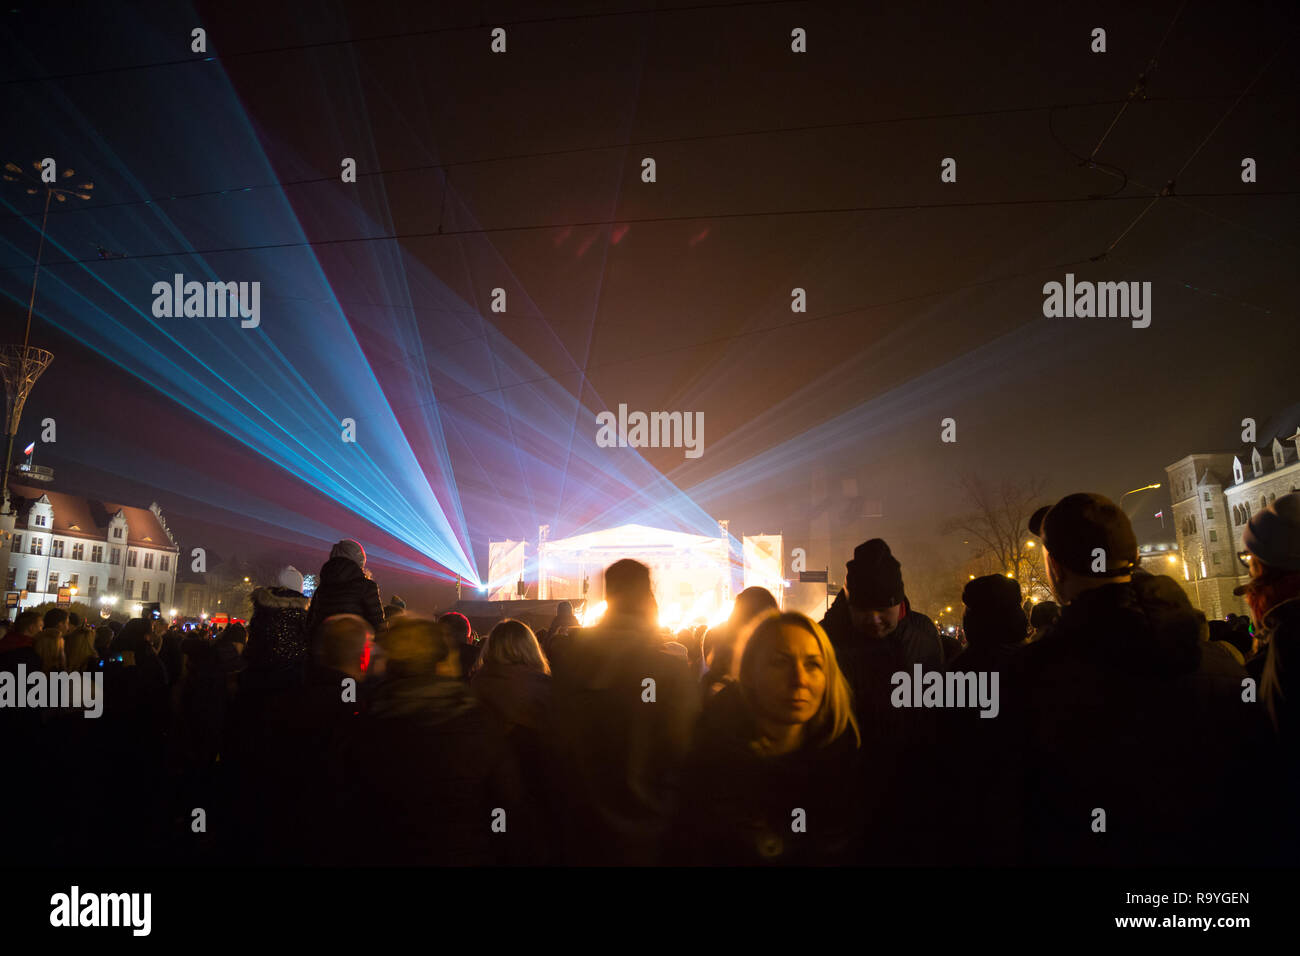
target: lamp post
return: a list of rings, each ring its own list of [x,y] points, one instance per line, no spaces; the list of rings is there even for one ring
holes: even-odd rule
[[[30,347],[30,331],[41,258],[51,200],[65,203],[71,198],[89,201],[94,185],[89,182],[74,186],[59,186],[28,174],[17,163],[5,162],[3,177],[5,181],[26,183],[26,194],[35,195],[44,190],[46,195],[30,294],[23,342],[21,348],[10,345],[0,347],[0,370],[5,382],[7,402],[5,427],[7,432],[4,470],[0,480],[0,506],[6,515],[10,510],[8,484],[17,430],[25,401],[36,381],[53,360],[52,352]],[[69,168],[61,173],[64,180],[71,178],[76,172]],[[33,166],[38,172],[42,170],[41,162],[34,162]]]

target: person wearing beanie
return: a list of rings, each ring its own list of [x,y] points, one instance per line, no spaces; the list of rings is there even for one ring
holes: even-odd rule
[[[1037,865],[1177,866],[1250,864],[1257,861],[1260,845],[1242,839],[1231,823],[1242,779],[1254,779],[1270,765],[1270,736],[1263,708],[1242,703],[1246,672],[1232,657],[1210,644],[1207,622],[1176,580],[1139,570],[1136,538],[1128,518],[1114,502],[1098,494],[1076,493],[1034,513],[1028,528],[1041,539],[1046,575],[1061,606],[1061,616],[1042,639],[1024,647],[1016,677],[1014,718],[1023,723],[1020,747],[1026,784],[1015,812],[1024,824],[1025,862]],[[1086,813],[1104,807],[1109,825],[1103,840],[1090,828]]]
[[[309,601],[302,593],[303,574],[291,565],[279,570],[276,587],[257,587],[251,594],[253,611],[248,627],[248,641],[245,654],[252,678],[273,672],[283,676],[287,686],[306,664],[309,656],[307,625]]]
[[[847,566],[845,585],[821,621],[852,694],[853,707],[862,736],[864,784],[869,800],[865,812],[872,823],[861,854],[861,862],[872,865],[933,864],[942,848],[941,835],[934,822],[943,814],[937,782],[939,724],[936,710],[895,708],[891,703],[895,673],[911,673],[918,664],[925,672],[943,669],[943,649],[936,627],[928,617],[909,608],[900,565],[883,539],[872,539],[858,546]]]
[[[1280,497],[1268,507],[1249,518],[1243,534],[1243,551],[1238,557],[1249,571],[1250,581],[1233,592],[1245,596],[1257,628],[1257,636],[1266,644],[1260,694],[1281,745],[1287,778],[1286,785],[1292,802],[1300,798],[1300,726],[1297,722],[1296,695],[1300,693],[1297,671],[1300,667],[1300,500],[1300,493],[1293,492]]]
[[[405,601],[399,596],[394,594],[384,609],[385,615],[385,619],[389,621],[405,612],[407,606]]]
[[[1028,624],[1021,603],[1020,587],[1017,582],[1002,575],[986,575],[968,582],[961,597],[965,606],[963,625],[969,647],[946,667],[951,671],[1001,671],[1012,664],[1025,640]]]
[[[334,545],[318,577],[318,586],[311,599],[306,627],[309,641],[325,618],[338,614],[355,614],[366,620],[375,631],[378,640],[386,629],[384,608],[377,586],[365,569],[366,553],[359,542],[345,538]]]

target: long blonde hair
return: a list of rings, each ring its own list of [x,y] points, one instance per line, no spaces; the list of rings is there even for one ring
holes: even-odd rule
[[[91,668],[98,657],[93,642],[93,631],[88,627],[83,625],[72,631],[65,639],[65,654],[68,672],[74,672],[83,671]]]
[[[56,628],[47,628],[39,632],[32,645],[33,650],[41,659],[43,670],[46,674],[65,669],[64,640]]]
[[[754,628],[745,647],[740,665],[739,681],[741,690],[752,711],[756,710],[755,672],[759,655],[778,638],[784,625],[793,625],[811,634],[817,643],[824,662],[826,684],[819,709],[805,725],[804,746],[827,746],[851,727],[859,748],[862,744],[859,728],[853,712],[851,691],[839,667],[833,647],[826,633],[815,621],[801,613],[771,611],[762,617]]]

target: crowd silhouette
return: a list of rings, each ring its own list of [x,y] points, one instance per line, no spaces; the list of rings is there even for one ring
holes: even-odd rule
[[[845,586],[820,622],[780,608],[764,589],[745,589],[722,625],[662,630],[648,567],[625,559],[604,569],[605,616],[584,628],[566,601],[544,630],[504,619],[481,640],[463,614],[417,617],[396,597],[384,605],[359,542],[340,540],[325,562],[310,600],[295,568],[253,592],[250,623],[189,631],[142,618],[93,628],[62,609],[20,613],[0,639],[0,672],[90,675],[102,682],[103,717],[85,720],[83,707],[0,707],[0,728],[10,772],[0,793],[9,861],[16,864],[607,865],[1086,865],[1295,864],[1300,767],[1294,710],[1300,587],[1300,494],[1287,495],[1251,518],[1243,538],[1250,616],[1207,622],[1174,579],[1142,570],[1131,526],[1119,507],[1099,495],[1073,494],[1033,516],[1055,600],[1025,611],[1017,582],[992,574],[964,588],[963,643],[947,641],[907,596],[903,569],[883,539],[864,541],[847,563]],[[951,695],[977,677],[998,696],[993,708]],[[899,677],[933,674],[924,699]]]

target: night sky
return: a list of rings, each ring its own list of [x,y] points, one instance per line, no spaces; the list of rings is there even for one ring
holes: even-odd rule
[[[159,357],[130,346],[114,322],[152,342],[169,334],[146,324],[152,278],[170,279],[176,254],[198,249],[218,277],[263,281],[263,324],[303,381],[281,387],[319,393],[337,420],[354,385],[373,373],[441,502],[456,488],[465,513],[461,541],[485,574],[488,538],[535,537],[541,520],[558,536],[621,522],[617,490],[553,459],[595,447],[594,413],[609,408],[704,412],[704,455],[650,448],[620,473],[625,484],[658,471],[699,507],[672,506],[681,526],[699,528],[701,515],[730,519],[732,534],[781,531],[817,565],[840,566],[860,539],[883,534],[907,568],[938,552],[965,551],[939,528],[959,507],[959,476],[1046,480],[1049,500],[1083,489],[1111,496],[1165,478],[1164,467],[1192,451],[1240,451],[1240,420],[1257,418],[1261,442],[1300,424],[1295,381],[1297,70],[1289,4],[933,4],[783,3],[715,4],[558,3],[94,4],[72,10],[13,0],[0,21],[1,160],[23,163],[53,155],[96,182],[93,200],[52,213],[31,341],[57,355],[26,406],[20,448],[53,416],[59,439],[34,459],[55,469],[58,488],[162,507],[181,543],[319,565],[329,540],[351,535],[378,549],[376,579],[418,607],[448,600],[448,585],[413,574],[418,554],[196,411],[188,390],[224,377],[238,393],[246,362],[185,343],[193,363],[160,375]],[[0,313],[4,339],[20,342],[42,199],[7,187],[0,208]],[[1152,324],[1139,330],[1123,319],[1044,318],[1042,285],[1070,272],[1079,280],[1152,283]],[[345,316],[366,361],[346,362],[311,316],[333,307]],[[530,408],[565,394],[582,404],[559,435],[529,423]],[[1143,538],[1158,538],[1164,489],[1125,499]],[[193,27],[206,28],[210,61],[189,50]],[[831,497],[832,539],[810,539]],[[357,158],[358,183],[339,183],[340,158]],[[491,27],[506,27],[508,53],[489,52]],[[490,289],[507,289],[509,312],[489,312]],[[332,291],[333,303],[296,291],[309,281]],[[807,30],[808,53],[790,52],[792,28]],[[957,183],[940,182],[942,158],[957,159]],[[791,313],[792,288],[807,289],[808,312]],[[957,419],[957,443],[939,442],[944,417]],[[1092,28],[1106,28],[1107,53],[1090,52]],[[658,182],[641,182],[643,156],[655,157]],[[1257,160],[1258,182],[1241,182],[1242,158]],[[1145,93],[1115,118],[1145,70]],[[1175,176],[1174,196],[1150,201]],[[363,430],[379,411],[356,409]],[[126,257],[97,262],[97,246]]]

